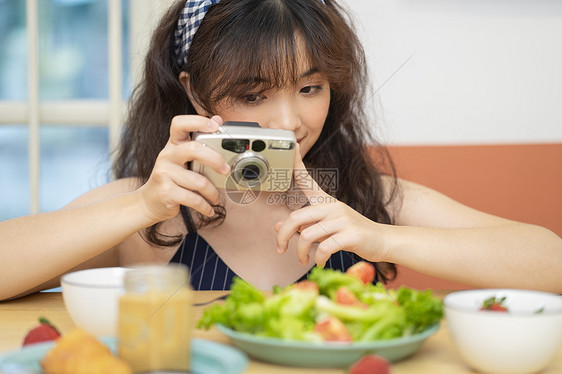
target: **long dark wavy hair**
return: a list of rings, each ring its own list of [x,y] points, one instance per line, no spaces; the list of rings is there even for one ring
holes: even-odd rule
[[[319,0],[223,0],[209,9],[193,40],[185,66],[179,66],[174,55],[174,31],[185,2],[176,2],[163,17],[153,35],[145,62],[143,79],[133,92],[127,121],[114,167],[115,178],[138,177],[143,183],[148,180],[158,155],[168,141],[171,119],[178,114],[197,114],[179,77],[181,71],[189,73],[190,85],[198,104],[209,113],[214,113],[215,104],[220,101],[234,99],[258,87],[262,90],[283,87],[298,81],[297,36],[304,42],[308,55],[304,56],[309,64],[329,81],[331,93],[331,101],[324,127],[317,141],[303,159],[309,169],[338,169],[338,189],[332,193],[335,197],[370,219],[379,223],[393,224],[387,208],[397,193],[395,170],[386,149],[377,143],[371,134],[364,110],[366,91],[368,81],[364,51],[353,29],[349,15],[334,0],[327,0],[325,5]],[[157,224],[146,229],[144,233],[145,240],[156,246],[174,246],[183,240],[182,236],[172,237],[159,233]],[[397,276],[395,265],[388,263],[376,263],[378,278],[384,282]],[[180,208],[188,232],[195,232],[198,228],[188,207]],[[381,178],[383,172],[392,176],[394,182],[390,193],[385,192]],[[217,207],[217,220],[224,218],[224,211]],[[264,78],[254,83],[248,77]],[[242,81],[247,85],[234,84]]]

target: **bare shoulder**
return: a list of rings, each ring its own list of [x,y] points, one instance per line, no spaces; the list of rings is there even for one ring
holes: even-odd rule
[[[123,178],[108,183],[93,189],[85,193],[69,203],[66,207],[74,207],[88,204],[122,194],[134,191],[141,186],[141,181],[137,178]]]
[[[489,214],[470,207],[449,197],[442,193],[426,186],[399,178],[395,179],[386,175],[383,179],[387,195],[393,193],[389,206],[389,210],[394,221],[398,225],[420,226],[450,228],[494,226],[508,223],[512,221]]]
[[[110,257],[114,258],[115,265],[126,266],[138,263],[167,263],[173,255],[177,247],[156,247],[152,245],[144,239],[139,231],[127,238],[119,244],[105,252],[102,256]],[[65,206],[66,209],[92,204],[123,194],[129,193],[135,191],[143,184],[139,178],[125,178],[116,180],[91,190],[80,196]],[[185,235],[186,231],[182,218],[179,214],[178,216],[168,221],[162,222],[159,228],[159,232],[169,236]],[[91,267],[93,262],[99,260],[95,258],[86,263],[81,265],[83,268]]]

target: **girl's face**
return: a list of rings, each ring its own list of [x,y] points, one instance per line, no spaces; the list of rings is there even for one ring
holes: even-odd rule
[[[303,66],[299,73],[300,78],[296,85],[272,90],[262,91],[258,89],[250,92],[236,99],[232,102],[217,105],[217,114],[221,116],[224,121],[247,121],[259,123],[261,127],[279,129],[293,130],[303,156],[310,150],[317,140],[321,132],[328,113],[330,102],[330,89],[329,84],[320,74],[309,68]]]
[[[210,115],[217,114],[221,116],[224,121],[240,121],[257,122],[262,127],[267,128],[284,129],[293,131],[300,146],[300,150],[302,157],[310,150],[317,140],[321,132],[328,113],[330,102],[330,83],[302,58],[298,62],[298,74],[299,78],[295,85],[285,86],[280,89],[260,90],[259,86],[245,93],[239,97],[230,98],[218,103],[215,107],[217,112]],[[298,43],[300,51],[303,47],[303,43]],[[256,77],[248,77],[248,79],[259,79]],[[201,109],[195,105],[199,113]],[[203,111],[202,115],[209,115]],[[305,54],[301,53],[297,55],[303,56]]]
[[[233,98],[232,102],[222,103],[217,106],[217,113],[226,121],[249,121],[259,123],[261,127],[267,128],[284,129],[293,131],[298,142],[303,156],[310,150],[317,140],[321,132],[328,113],[330,102],[330,87],[328,82],[312,68],[299,64],[299,79],[295,86],[291,86],[264,91],[258,89],[248,92],[243,97]]]

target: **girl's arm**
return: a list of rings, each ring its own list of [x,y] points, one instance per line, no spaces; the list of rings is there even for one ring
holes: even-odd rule
[[[0,222],[0,256],[2,260],[0,266],[0,300],[21,296],[46,288],[57,286],[59,276],[67,271],[93,267],[119,266],[118,245],[143,228],[149,226],[151,222],[139,203],[139,194],[131,192],[133,180],[120,180],[90,191],[61,210],[22,217]]]
[[[295,174],[295,180],[309,199],[311,205],[291,213],[285,221],[276,224],[278,253],[286,252],[289,239],[300,232],[297,248],[297,253],[302,264],[308,264],[313,243],[320,242],[313,257],[319,266],[323,266],[331,254],[341,250],[353,252],[366,259],[375,262],[385,261],[403,265],[426,274],[478,287],[529,288],[562,293],[562,279],[559,274],[562,267],[562,238],[542,227],[507,220],[471,209],[431,189],[399,179],[401,199],[394,202],[390,210],[397,226],[378,224],[368,219],[346,205],[332,198],[332,203],[315,204],[315,201],[326,201],[330,199],[309,176]],[[304,165],[297,159],[295,169],[304,170]]]
[[[137,232],[158,222],[163,222],[174,230],[178,228],[177,219],[181,204],[207,215],[215,215],[211,203],[218,203],[219,192],[205,176],[189,170],[185,166],[189,161],[197,160],[221,173],[226,174],[230,171],[221,154],[190,139],[190,134],[195,131],[214,132],[223,121],[218,115],[211,119],[199,116],[182,115],[172,118],[169,141],[159,155],[148,181],[140,187],[136,179],[126,179],[114,182],[89,192],[62,210],[18,218],[0,222],[0,300],[21,296],[56,284],[60,275],[73,269],[106,266],[114,266],[145,260],[151,247],[140,239]]]
[[[430,275],[478,287],[521,288],[530,288],[562,293],[562,278],[559,273],[562,266],[562,238],[544,227],[512,221],[483,213],[463,205],[433,190],[413,183],[399,180],[403,196],[401,205],[395,212],[396,226],[385,226],[385,261],[397,263]]]

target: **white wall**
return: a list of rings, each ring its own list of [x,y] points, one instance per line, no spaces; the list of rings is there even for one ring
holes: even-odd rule
[[[461,144],[562,142],[562,1],[551,0],[343,0],[356,17],[358,31],[365,44],[374,88],[382,86],[377,95],[381,108],[377,108],[384,142],[392,144]],[[410,57],[409,61],[398,69]]]

